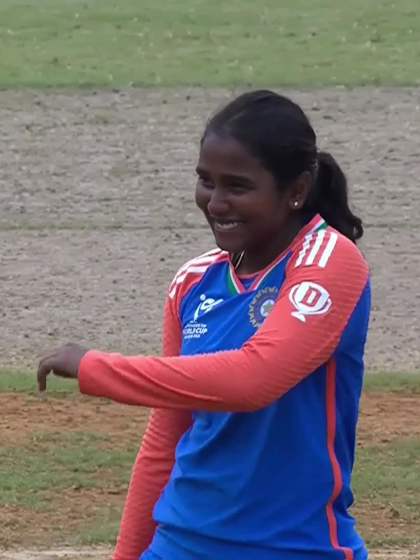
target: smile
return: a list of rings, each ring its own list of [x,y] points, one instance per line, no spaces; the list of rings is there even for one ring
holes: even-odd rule
[[[214,223],[214,229],[218,231],[224,232],[227,231],[231,231],[235,229],[242,224],[242,222],[236,221],[223,221],[223,222],[215,220]]]

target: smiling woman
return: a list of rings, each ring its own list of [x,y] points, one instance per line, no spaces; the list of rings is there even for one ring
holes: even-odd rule
[[[208,124],[202,139],[197,171],[196,201],[211,226],[218,247],[190,261],[177,272],[169,288],[165,306],[163,357],[123,356],[67,345],[41,361],[38,372],[40,388],[45,389],[48,372],[78,379],[82,393],[108,397],[124,403],[155,408],[133,470],[114,560],[213,560],[220,557],[229,560],[366,560],[367,551],[348,510],[353,500],[351,485],[358,408],[363,378],[363,358],[370,308],[369,269],[354,242],[363,234],[361,222],[348,208],[346,178],[332,156],[317,151],[315,133],[301,109],[290,100],[267,90],[243,94],[215,115]]]
[[[264,267],[288,246],[297,233],[316,213],[320,213],[328,223],[353,240],[361,237],[363,233],[361,220],[352,214],[347,204],[347,185],[345,176],[331,155],[317,151],[316,136],[306,116],[300,107],[287,98],[264,90],[243,95],[229,104],[210,120],[203,135],[197,172],[199,179],[196,192],[196,201],[212,227],[218,246],[232,253],[245,250],[239,267],[242,273],[254,272]]]

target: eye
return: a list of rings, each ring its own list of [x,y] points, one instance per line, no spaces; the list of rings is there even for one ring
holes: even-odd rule
[[[202,186],[207,189],[213,189],[214,187],[214,185],[210,179],[211,178],[202,175],[198,175],[198,183]]]
[[[243,194],[249,192],[251,189],[249,185],[239,182],[231,182],[228,187],[231,192],[235,194]]]
[[[230,190],[235,193],[240,194],[248,191],[247,190],[243,185],[230,185]]]

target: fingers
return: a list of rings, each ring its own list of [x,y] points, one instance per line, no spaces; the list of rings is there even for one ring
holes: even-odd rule
[[[41,393],[46,390],[47,382],[47,376],[52,372],[61,377],[77,379],[80,362],[83,357],[86,353],[88,349],[77,344],[68,343],[51,353],[41,358],[38,368],[37,375],[38,388]]]
[[[40,360],[38,368],[37,375],[38,388],[40,392],[44,392],[46,390],[47,382],[47,375],[51,372],[52,368],[52,356],[48,356]]]

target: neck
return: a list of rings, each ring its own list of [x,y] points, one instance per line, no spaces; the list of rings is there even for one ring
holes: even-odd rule
[[[289,229],[286,234],[277,237],[271,240],[262,246],[246,248],[237,258],[235,269],[238,274],[251,274],[262,270],[277,258],[281,253],[287,249],[302,227],[302,223],[296,223],[293,228]]]

